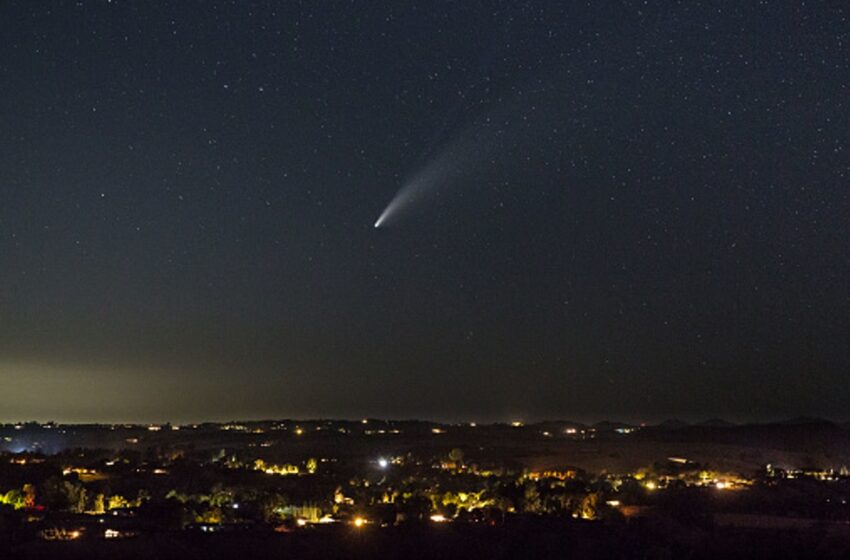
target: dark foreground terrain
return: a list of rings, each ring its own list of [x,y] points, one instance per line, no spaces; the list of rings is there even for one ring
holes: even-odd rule
[[[568,422],[497,425],[362,420],[273,421],[193,425],[69,425],[22,423],[0,427],[0,559],[211,559],[252,558],[354,559],[647,558],[850,558],[850,433],[849,426],[817,421],[737,426],[715,421],[691,426],[672,421],[653,427],[607,422],[591,426]]]
[[[674,527],[611,526],[600,523],[559,523],[552,520],[528,520],[497,527],[477,527],[465,526],[369,528],[355,531],[347,527],[288,534],[224,534],[204,536],[170,533],[111,542],[38,542],[5,549],[4,558],[43,560],[58,558],[79,559],[224,559],[243,558],[356,559],[379,558],[419,559],[450,559],[569,558],[584,559],[631,558],[640,559],[789,558],[834,559],[850,557],[850,530],[839,531],[823,528],[800,530],[779,530],[712,528],[701,529]]]

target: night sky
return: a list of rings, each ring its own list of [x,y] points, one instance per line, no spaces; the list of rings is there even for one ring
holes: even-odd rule
[[[293,2],[166,0],[0,1],[0,420],[145,421],[306,417],[421,417],[446,420],[727,418],[760,421],[808,414],[846,420],[850,404],[850,11],[844,2],[429,1]],[[389,218],[373,227],[389,204]]]

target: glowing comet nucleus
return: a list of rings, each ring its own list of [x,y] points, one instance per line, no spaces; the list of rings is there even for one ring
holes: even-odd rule
[[[380,228],[382,225],[386,217],[386,216],[389,209],[388,207],[379,217],[374,224],[374,228]]]
[[[402,200],[405,200],[407,194],[408,194],[410,183],[409,183],[403,187],[399,191],[384,210],[376,221],[374,225],[375,228],[379,228],[385,225],[388,219],[397,212]]]

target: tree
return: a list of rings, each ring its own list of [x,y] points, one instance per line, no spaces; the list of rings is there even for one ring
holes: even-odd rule
[[[0,495],[0,504],[3,504],[11,506],[16,510],[25,507],[25,499],[23,494],[20,490],[14,489]]]
[[[458,465],[462,464],[464,458],[464,454],[461,448],[454,448],[449,452],[448,459]]]
[[[68,510],[74,513],[82,513],[86,510],[87,494],[87,490],[82,484],[69,481],[64,481],[63,488]]]
[[[528,481],[525,485],[523,493],[523,510],[527,513],[542,513],[543,510],[541,497],[536,483],[532,481]]]
[[[408,521],[421,520],[426,518],[430,513],[432,508],[432,504],[430,499],[424,496],[418,495],[412,495],[397,504],[398,511],[404,515]]]
[[[85,511],[87,503],[86,496],[87,493],[85,487],[80,483],[76,481],[63,479],[59,477],[52,477],[44,482],[43,489],[45,504],[52,509],[69,511],[75,513],[81,513]]]
[[[109,510],[118,509],[122,509],[130,507],[130,503],[121,495],[113,495],[109,497],[107,506]]]
[[[274,522],[279,520],[281,516],[280,513],[287,505],[287,501],[285,497],[277,493],[267,493],[259,498],[257,505],[262,517],[265,522]]]
[[[91,508],[88,512],[96,514],[101,514],[105,513],[106,509],[105,498],[104,494],[98,493],[92,501]]]
[[[590,520],[597,519],[599,506],[599,495],[596,493],[590,493],[583,498],[579,506],[578,514],[583,519]]]
[[[23,487],[23,494],[24,504],[23,504],[25,508],[34,508],[36,504],[36,493],[35,486],[31,484],[25,484]]]

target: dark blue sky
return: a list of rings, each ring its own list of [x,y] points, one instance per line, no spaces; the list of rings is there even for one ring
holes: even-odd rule
[[[23,1],[0,1],[0,378],[2,419],[171,420],[309,416],[380,416],[486,420],[551,418],[652,420],[665,417],[763,419],[806,414],[844,418],[850,402],[850,83],[850,23],[845,2],[483,2]],[[385,228],[372,224],[400,189],[417,181],[422,192]]]

